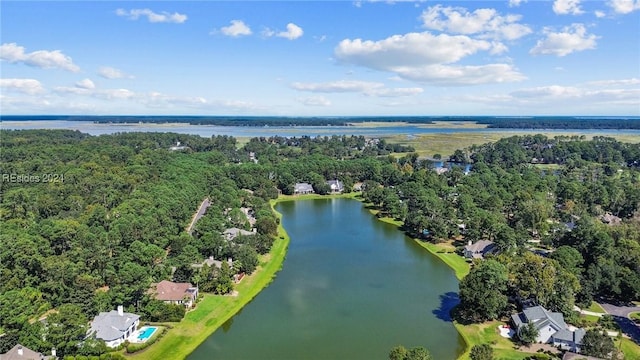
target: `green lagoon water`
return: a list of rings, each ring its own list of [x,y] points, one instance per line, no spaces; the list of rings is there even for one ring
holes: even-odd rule
[[[283,224],[291,238],[287,257],[275,280],[239,313],[219,329],[187,358],[191,360],[218,359],[386,359],[389,351],[395,345],[402,344],[408,347],[425,346],[437,360],[455,359],[463,350],[463,342],[448,318],[448,311],[456,302],[458,283],[453,271],[394,227],[376,220],[358,201],[347,199],[327,199],[283,202],[276,207],[283,215]]]

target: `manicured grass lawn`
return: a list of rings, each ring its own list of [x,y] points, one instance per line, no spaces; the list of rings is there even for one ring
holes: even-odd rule
[[[640,320],[640,312],[635,312],[630,314],[630,318],[636,320]]]
[[[470,264],[464,258],[457,254],[453,253],[448,244],[435,244],[415,239],[415,241],[434,255],[440,259],[453,269],[458,279],[461,280],[470,272]]]
[[[583,310],[586,310],[599,313],[606,313],[606,312],[597,302],[593,301],[592,301],[590,306],[589,307],[589,308]]]
[[[624,355],[624,360],[640,360],[640,346],[629,339],[623,338],[621,345],[619,340],[615,339],[616,347],[620,348]]]
[[[456,322],[454,325],[467,344],[467,351],[461,355],[457,360],[470,360],[470,354],[471,348],[475,345],[486,344],[490,344],[494,351],[495,358],[503,360],[521,360],[533,354],[518,351],[516,345],[510,340],[499,335],[498,326],[504,324],[499,321],[491,321],[478,324],[462,325]]]
[[[274,243],[270,253],[262,257],[260,266],[252,275],[244,278],[234,289],[240,294],[236,297],[205,294],[203,299],[198,303],[196,309],[187,313],[184,319],[180,322],[175,324],[162,339],[142,352],[129,356],[136,359],[183,359],[197,348],[203,342],[219,327],[234,315],[272,281],[276,273],[281,269],[286,253],[287,248],[290,240],[283,227],[279,225],[279,236]],[[269,261],[265,262],[268,257]]]
[[[593,325],[594,325],[598,322],[600,318],[598,316],[582,314],[580,315],[580,319],[581,319]]]

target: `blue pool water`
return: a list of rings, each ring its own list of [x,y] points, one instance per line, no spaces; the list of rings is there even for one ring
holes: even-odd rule
[[[153,335],[153,334],[157,329],[157,327],[145,327],[147,326],[140,328],[140,333],[138,336],[138,340],[141,341],[145,341]]]

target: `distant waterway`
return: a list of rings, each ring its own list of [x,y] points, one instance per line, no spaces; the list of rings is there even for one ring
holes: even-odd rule
[[[277,210],[282,213],[284,226],[291,238],[286,260],[273,282],[240,312],[221,327],[187,358],[191,360],[220,359],[280,359],[336,359],[363,360],[386,359],[391,348],[400,344],[407,347],[424,346],[437,360],[454,360],[464,349],[463,341],[449,319],[449,311],[457,302],[458,281],[452,270],[393,226],[379,221],[366,210],[360,202],[349,199],[326,199],[283,202],[277,205]]]
[[[1,121],[0,125],[1,129],[62,129],[77,130],[92,135],[100,135],[127,132],[169,132],[196,135],[203,137],[210,137],[216,135],[224,135],[236,137],[260,137],[283,136],[287,137],[302,136],[361,135],[369,137],[378,137],[394,135],[402,135],[413,136],[421,134],[454,133],[503,133],[508,134],[513,132],[535,134],[539,133],[560,134],[572,133],[588,135],[602,135],[606,136],[625,135],[640,136],[640,130],[580,129],[575,130],[569,129],[556,130],[546,129],[531,129],[471,128],[459,126],[426,127],[419,125],[406,125],[398,126],[397,124],[369,126],[361,124],[357,126],[309,126],[261,127],[198,125],[193,125],[181,123],[164,123],[160,124],[144,123],[119,124],[113,123],[96,123],[84,121],[52,120],[39,120],[35,121]]]

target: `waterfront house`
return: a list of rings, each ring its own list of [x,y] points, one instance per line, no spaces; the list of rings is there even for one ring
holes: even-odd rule
[[[536,343],[549,343],[564,350],[579,352],[582,345],[582,340],[585,334],[585,330],[581,328],[576,328],[568,326],[565,322],[562,313],[558,312],[551,312],[540,306],[531,306],[523,309],[521,313],[512,315],[511,319],[514,327],[519,334],[522,329],[530,323],[533,323],[538,332],[536,339]]]
[[[156,284],[153,284],[149,290],[149,294],[152,295],[155,299],[171,304],[183,305],[188,308],[195,306],[195,304],[198,294],[198,288],[193,286],[191,283],[178,283],[164,280]]]
[[[294,194],[310,194],[314,193],[314,191],[312,185],[308,183],[298,183],[294,184]]]
[[[340,181],[336,179],[337,180],[330,180],[326,182],[327,184],[330,188],[332,193],[340,193],[344,191],[344,184]]]
[[[468,259],[483,259],[487,255],[493,253],[497,250],[497,246],[491,241],[487,240],[480,240],[474,243],[473,244],[470,240],[464,249],[464,257]]]
[[[95,317],[91,323],[88,335],[95,335],[96,338],[104,341],[108,347],[115,348],[122,344],[130,336],[131,336],[138,326],[140,316],[132,313],[125,313],[121,304],[116,310],[112,310],[109,312],[101,312]]]

